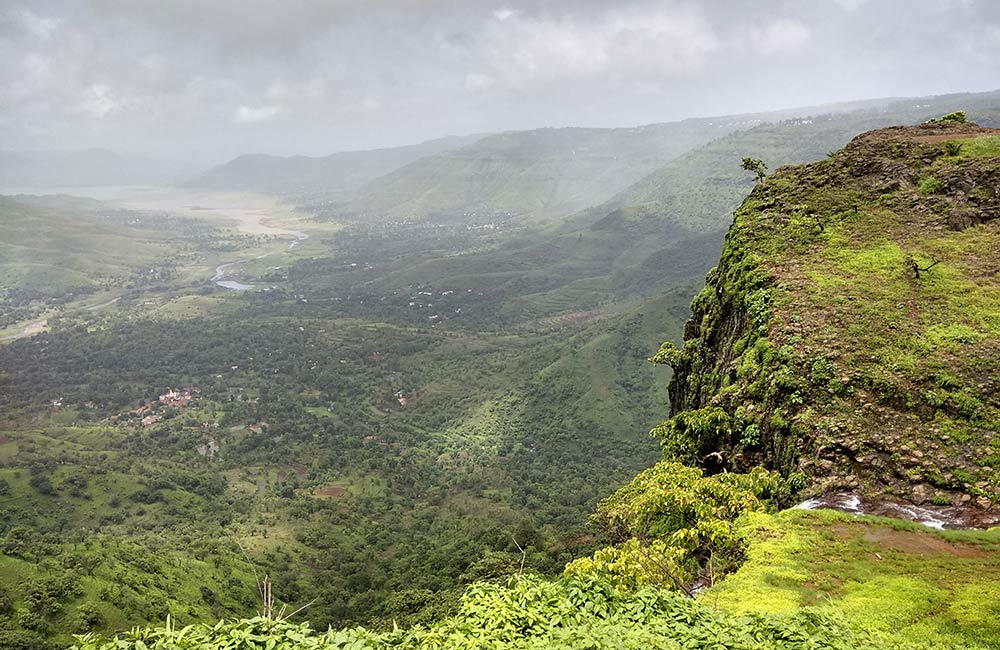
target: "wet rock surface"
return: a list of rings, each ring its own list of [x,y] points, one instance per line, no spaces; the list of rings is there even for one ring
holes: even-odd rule
[[[854,514],[879,516],[914,521],[936,529],[986,529],[1000,524],[1000,508],[981,508],[968,505],[917,505],[903,500],[886,497],[868,497],[850,492],[838,492],[808,499],[794,507],[798,509],[831,509]]]

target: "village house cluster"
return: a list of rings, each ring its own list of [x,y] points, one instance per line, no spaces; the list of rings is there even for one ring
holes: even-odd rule
[[[183,408],[193,399],[193,393],[192,389],[188,389],[176,390],[171,388],[164,393],[158,396],[156,401],[144,404],[135,409],[128,411],[128,415],[142,418],[140,422],[143,427],[149,427],[155,425],[163,419],[162,414],[155,411],[159,406]]]

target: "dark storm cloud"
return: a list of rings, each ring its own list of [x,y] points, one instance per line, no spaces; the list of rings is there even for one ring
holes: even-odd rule
[[[879,96],[916,95],[1000,87],[1000,4],[989,0],[830,0],[826,2],[690,0],[601,2],[595,0],[507,1],[308,0],[260,2],[241,0],[49,0],[0,2],[0,138],[6,147],[112,146],[135,149],[198,150],[227,155],[247,150],[312,153],[415,141],[444,134],[570,124],[622,125]]]

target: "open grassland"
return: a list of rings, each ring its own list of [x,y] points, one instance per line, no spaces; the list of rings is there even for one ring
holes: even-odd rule
[[[746,524],[751,540],[748,560],[737,572],[700,596],[701,600],[737,614],[759,613],[786,614],[805,609],[842,618],[852,627],[871,632],[875,638],[909,648],[996,648],[1000,642],[1000,585],[995,579],[1000,569],[1000,531],[939,531],[914,523],[820,511],[791,510],[775,515],[759,515]]]

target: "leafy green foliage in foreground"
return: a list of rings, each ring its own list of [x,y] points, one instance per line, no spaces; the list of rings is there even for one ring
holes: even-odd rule
[[[1000,647],[1000,587],[996,582],[1000,531],[937,531],[915,523],[825,511],[788,510],[777,514],[747,512],[735,524],[740,536],[749,543],[746,562],[731,576],[691,600],[678,591],[652,586],[628,587],[582,571],[553,581],[534,575],[511,578],[507,584],[477,583],[467,588],[456,613],[431,624],[379,632],[359,628],[319,632],[302,625],[259,618],[177,628],[139,628],[113,639],[89,635],[79,637],[74,650],[340,650],[507,648],[628,649],[632,648],[740,650],[799,649],[989,650]]]
[[[747,650],[840,649],[875,647],[867,636],[855,634],[834,619],[805,612],[785,616],[764,614],[732,615],[674,592],[648,587],[633,591],[622,590],[595,578],[576,576],[551,582],[531,575],[512,579],[507,586],[479,583],[466,590],[460,613],[428,628],[420,627],[377,634],[363,629],[313,632],[308,626],[259,618],[214,625],[197,625],[174,631],[171,627],[139,629],[118,639],[100,639],[91,635],[81,636],[74,650],[220,650],[224,648],[283,650],[331,650],[512,648],[516,649],[655,648],[669,650],[687,648],[738,648]]]
[[[788,493],[788,483],[777,474],[758,468],[747,474],[729,473],[705,476],[701,470],[669,461],[663,461],[639,475],[629,484],[601,503],[594,519],[624,544],[599,550],[590,558],[581,558],[568,565],[567,573],[601,574],[618,584],[630,586],[649,584],[684,587],[700,579],[710,583],[736,567],[743,558],[745,543],[738,530],[737,521],[746,513],[766,510],[769,501],[775,501]]]

